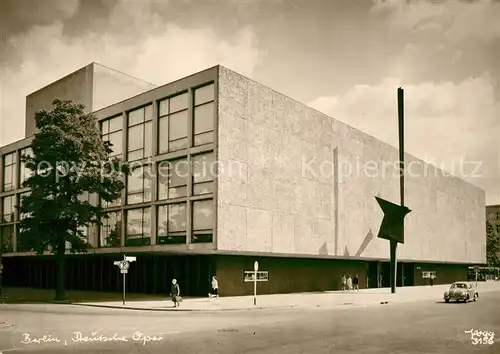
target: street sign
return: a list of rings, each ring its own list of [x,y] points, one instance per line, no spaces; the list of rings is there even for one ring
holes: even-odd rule
[[[262,282],[267,282],[268,280],[268,271],[256,271],[258,272],[252,271],[245,271],[244,274],[244,282],[255,282],[253,281]],[[255,281],[255,274],[257,275],[257,279]]]
[[[125,260],[129,262],[133,262],[136,261],[136,257],[128,256],[130,257],[125,257]]]
[[[119,267],[122,270],[128,270],[130,266],[129,262],[125,260],[120,262]]]
[[[422,271],[422,278],[425,279],[435,279],[436,277],[436,271]]]
[[[129,271],[125,269],[121,269],[120,273],[121,272],[123,274],[127,274],[128,272]]]

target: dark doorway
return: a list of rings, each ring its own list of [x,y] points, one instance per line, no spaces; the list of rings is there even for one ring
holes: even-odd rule
[[[415,285],[414,278],[414,264],[412,263],[404,263],[403,266],[404,286],[413,286]]]
[[[388,262],[381,262],[381,269],[380,273],[381,279],[381,287],[390,287],[390,263]]]
[[[376,288],[378,287],[377,276],[377,272],[378,262],[374,261],[376,262],[368,262],[367,265],[367,288]]]
[[[399,287],[403,286],[403,280],[404,274],[403,270],[404,264],[399,262],[397,263],[396,286]]]

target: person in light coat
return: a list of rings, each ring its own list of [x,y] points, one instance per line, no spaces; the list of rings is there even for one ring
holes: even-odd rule
[[[209,297],[218,297],[219,295],[219,286],[218,281],[216,277],[217,276],[213,276],[212,278],[211,285],[211,292],[209,293]]]
[[[347,289],[348,291],[352,290],[352,278],[350,274],[347,279]]]

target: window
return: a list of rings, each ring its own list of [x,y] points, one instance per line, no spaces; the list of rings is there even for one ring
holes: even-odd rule
[[[193,208],[192,227],[193,231],[192,240],[193,243],[201,243],[212,242],[213,229],[214,219],[213,204],[213,200],[212,199],[208,200],[196,201],[192,204]]]
[[[188,93],[184,93],[159,102],[158,141],[158,153],[161,154],[170,151],[174,151],[184,149],[188,147]]]
[[[157,244],[186,244],[186,239],[187,211],[185,203],[179,203],[175,204],[165,205],[158,207],[158,221]]]
[[[118,199],[109,202],[105,201],[102,198],[100,201],[103,208],[109,208],[121,206],[122,202],[122,198],[120,197],[116,198]]]
[[[14,222],[14,215],[16,207],[15,198],[17,197],[14,195],[6,197],[3,198],[3,222],[6,223],[10,222]]]
[[[25,195],[26,196],[30,194],[30,192],[26,192],[19,195],[19,205],[22,205],[22,199]],[[22,220],[27,217],[29,217],[29,214],[21,213],[19,215],[19,219]]]
[[[0,227],[0,236],[2,244],[1,246],[2,248],[2,252],[6,253],[9,252],[13,252],[14,250],[14,243],[13,245],[14,237],[14,225],[10,225],[6,226]]]
[[[152,105],[148,105],[148,106],[129,112],[128,117],[128,141],[127,148],[128,152],[127,159],[130,161],[138,160],[152,156]]]
[[[187,160],[187,158],[168,161],[162,161],[158,166],[158,200],[178,198],[187,196],[187,185],[189,169]]]
[[[214,142],[214,123],[215,111],[214,94],[215,96],[214,87],[214,83],[206,86],[196,89],[194,93],[194,102],[195,106],[193,115],[194,119],[193,126],[194,142],[194,146],[204,145],[205,144]]]
[[[15,183],[16,177],[16,153],[14,152],[3,156],[3,161],[4,170],[3,175],[3,191],[7,191],[14,190],[16,187]]]
[[[26,167],[24,162],[20,161],[20,184],[21,188],[23,186],[23,182],[27,180],[33,173],[33,171],[32,171]],[[33,157],[33,153],[31,147],[29,147],[22,150],[21,150],[20,154],[20,158],[23,156],[29,156]]]
[[[215,159],[214,153],[209,153],[207,154],[202,154],[193,156],[192,160],[193,172],[193,195],[199,195],[213,193],[214,191],[214,176],[216,172]]]
[[[119,198],[113,201],[109,202],[103,201],[105,200],[101,200],[101,203],[104,208],[108,208],[120,206],[121,204],[121,199],[119,196]]]
[[[109,218],[103,218],[102,222],[104,222],[100,228],[99,247],[121,247],[121,212],[112,212],[106,214]]]
[[[80,238],[86,242],[87,242],[88,238],[89,228],[86,226],[79,226],[77,229],[77,231],[81,232]]]
[[[114,151],[108,157],[116,157],[121,158],[122,156],[123,137],[122,130],[122,116],[112,118],[108,119],[101,122],[101,128],[102,140],[111,142],[112,146],[111,149]]]
[[[142,166],[132,170],[130,175],[127,178],[127,204],[143,203],[146,202],[151,201],[151,166]]]
[[[133,246],[150,245],[151,241],[150,239],[151,235],[151,225],[150,208],[143,208],[141,209],[127,210],[126,213],[127,230],[126,239],[126,246]]]

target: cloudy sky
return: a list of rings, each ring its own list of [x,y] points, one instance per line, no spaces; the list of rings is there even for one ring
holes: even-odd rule
[[[282,0],[3,0],[0,4],[0,123],[0,146],[23,138],[26,95],[67,74],[94,61],[159,85],[220,63],[391,144],[397,146],[397,115],[396,90],[400,86],[406,90],[406,148],[408,152],[464,178],[486,190],[488,204],[500,202],[500,1],[486,0],[482,1]]]

